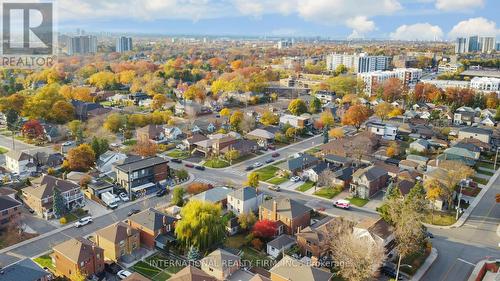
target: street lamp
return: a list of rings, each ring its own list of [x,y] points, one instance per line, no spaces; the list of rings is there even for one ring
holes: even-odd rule
[[[461,199],[462,195],[462,190],[463,186],[464,185],[460,184],[460,191],[458,197],[458,203],[456,213],[456,220],[458,220],[460,208]]]

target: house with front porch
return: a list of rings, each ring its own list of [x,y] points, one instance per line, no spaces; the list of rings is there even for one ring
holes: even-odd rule
[[[388,172],[384,169],[377,166],[370,166],[368,167],[359,169],[353,173],[352,180],[350,190],[353,196],[359,197],[364,199],[368,199],[380,190],[386,186],[389,178]]]

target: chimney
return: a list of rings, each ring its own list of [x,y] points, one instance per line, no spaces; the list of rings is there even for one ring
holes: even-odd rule
[[[132,236],[132,229],[129,225],[126,230],[127,234],[128,237]]]
[[[276,221],[277,219],[277,204],[276,200],[273,200],[272,215],[272,219]]]

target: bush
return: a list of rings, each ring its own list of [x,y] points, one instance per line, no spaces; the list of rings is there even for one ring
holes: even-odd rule
[[[209,184],[197,182],[195,182],[190,184],[189,184],[186,190],[190,194],[198,194],[212,188],[213,186]]]
[[[254,238],[251,242],[252,246],[256,249],[260,251],[261,249],[262,251],[263,243],[260,239],[256,238]]]
[[[63,217],[59,219],[60,224],[64,225],[68,222],[67,221],[66,217]]]
[[[249,244],[254,238],[254,234],[253,233],[249,233],[246,237],[245,235],[245,244]]]
[[[189,176],[188,172],[186,170],[182,169],[180,170],[176,170],[175,172],[175,176],[179,178],[180,180],[184,180],[188,178]]]

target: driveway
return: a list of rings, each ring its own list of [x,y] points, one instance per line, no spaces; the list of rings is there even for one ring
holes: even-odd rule
[[[110,213],[112,210],[107,209],[107,208],[100,204],[92,200],[87,198],[86,200],[85,198],[85,207],[83,207],[84,210],[88,210],[89,214],[95,217],[96,216],[98,216]]]
[[[297,182],[293,182],[289,180],[289,181],[286,182],[279,185],[281,189],[295,190],[297,188],[303,184],[304,182],[301,181]]]
[[[41,234],[52,231],[52,230],[56,229],[56,227],[47,221],[34,215],[30,213],[24,208],[23,207],[22,214],[22,228],[23,228],[25,232],[32,233],[36,233]]]

